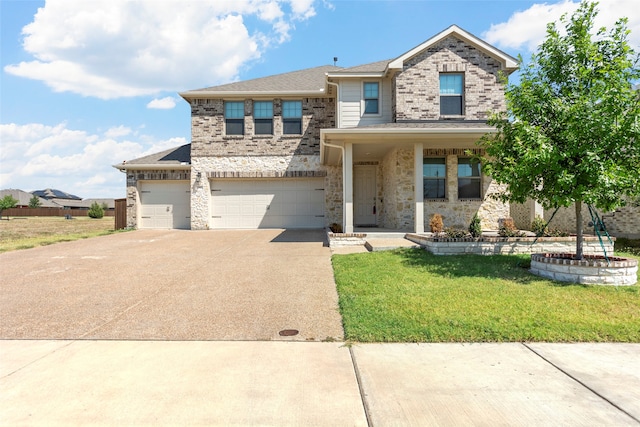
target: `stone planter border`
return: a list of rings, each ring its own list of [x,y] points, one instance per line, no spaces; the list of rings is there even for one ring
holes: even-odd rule
[[[566,253],[537,253],[531,255],[531,273],[546,278],[559,281],[583,284],[595,284],[621,286],[628,286],[637,283],[638,261],[634,259],[611,256],[608,263],[603,255],[585,255],[583,260],[573,260],[574,254]]]

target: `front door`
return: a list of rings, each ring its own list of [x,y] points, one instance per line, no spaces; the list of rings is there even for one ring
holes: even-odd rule
[[[377,225],[376,204],[376,166],[354,166],[354,224],[357,226],[373,226]]]

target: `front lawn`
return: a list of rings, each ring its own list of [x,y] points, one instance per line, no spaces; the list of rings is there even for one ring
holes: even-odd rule
[[[589,286],[557,283],[534,276],[527,271],[530,261],[530,255],[506,256],[436,256],[418,248],[401,250],[345,255],[336,255],[332,258],[346,340],[364,342],[508,342],[535,341],[558,342],[640,342],[640,289],[638,285],[627,287]],[[624,256],[639,257],[625,252]]]

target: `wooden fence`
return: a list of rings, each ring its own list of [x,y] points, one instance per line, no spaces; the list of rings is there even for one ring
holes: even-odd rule
[[[64,216],[68,215],[75,216],[88,216],[88,209],[75,209],[53,208],[36,208],[22,207],[20,208],[11,208],[2,211],[2,216],[54,216]],[[115,209],[107,209],[105,212],[105,216],[115,216]],[[125,204],[125,210],[126,208],[126,202]]]
[[[127,225],[126,212],[126,198],[120,199],[115,199],[115,230],[125,229]]]

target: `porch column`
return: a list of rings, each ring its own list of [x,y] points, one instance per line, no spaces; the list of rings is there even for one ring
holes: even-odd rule
[[[344,147],[343,170],[343,198],[344,202],[343,211],[343,217],[344,233],[354,233],[353,216],[353,150],[352,143],[345,142]]]
[[[414,143],[414,188],[415,210],[415,233],[424,233],[424,211],[423,178],[423,143]]]

